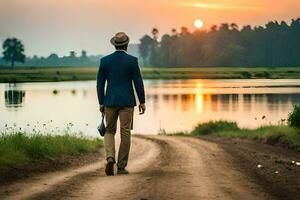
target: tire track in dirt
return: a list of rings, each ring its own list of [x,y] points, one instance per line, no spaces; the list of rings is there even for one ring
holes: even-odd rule
[[[65,197],[72,197],[71,192],[76,189],[81,187],[85,183],[97,178],[103,179],[107,178],[104,173],[105,159],[100,157],[101,160],[96,162],[92,164],[87,165],[75,169],[71,169],[39,175],[31,178],[14,183],[9,185],[5,185],[0,187],[0,199],[59,199]],[[132,147],[133,151],[131,153],[132,163],[136,169],[140,169],[144,167],[147,163],[148,159],[153,159],[158,152],[158,148],[153,148],[154,144],[143,139],[134,138],[132,142]],[[153,150],[147,153],[148,149],[152,147]],[[99,158],[95,158],[95,160],[99,160]]]
[[[158,136],[135,136],[133,139],[128,169],[131,173],[127,175],[118,175],[110,177],[105,176],[104,171],[104,161],[100,162],[81,168],[77,171],[65,172],[53,177],[50,185],[42,186],[36,185],[43,183],[46,179],[42,181],[33,182],[29,190],[23,188],[17,193],[7,197],[11,199],[17,199],[16,197],[35,199],[82,199],[87,200],[91,199],[138,200],[163,200],[170,199],[181,200],[187,199],[191,200],[206,199],[218,200],[231,199],[235,200],[245,199],[249,200],[264,199],[275,199],[268,194],[234,165],[233,158],[215,143],[190,137]],[[0,188],[0,197],[3,192]]]

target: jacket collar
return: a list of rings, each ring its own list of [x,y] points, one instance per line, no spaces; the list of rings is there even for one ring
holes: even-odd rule
[[[127,53],[127,51],[123,50],[117,50],[114,52],[123,52]]]

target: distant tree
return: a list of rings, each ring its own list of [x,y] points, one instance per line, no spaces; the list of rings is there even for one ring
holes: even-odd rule
[[[158,36],[159,32],[157,28],[153,28],[152,31],[153,40],[156,41],[158,40]]]
[[[231,30],[233,30],[237,31],[238,29],[238,25],[235,23],[231,23],[230,26]]]
[[[3,52],[3,58],[6,62],[10,62],[11,63],[11,67],[14,68],[15,64],[15,62],[19,62],[24,63],[25,61],[24,46],[21,41],[16,38],[9,38],[4,41],[3,46],[4,51]]]
[[[181,36],[185,36],[189,34],[189,31],[187,27],[181,27],[181,33],[180,34]]]
[[[178,34],[176,29],[174,28],[171,30],[172,36],[177,36],[177,34]]]
[[[70,53],[69,57],[74,58],[76,57],[76,52],[74,51],[70,51]]]
[[[81,53],[81,59],[86,59],[87,57],[87,52],[84,50],[82,50]]]
[[[221,31],[225,32],[229,31],[229,27],[230,27],[228,23],[224,23],[220,25],[219,31]]]
[[[152,46],[154,41],[153,40],[149,35],[146,35],[140,39],[139,51],[141,56],[143,60],[143,63],[146,65],[150,64],[149,63],[149,59],[151,47]]]
[[[291,43],[293,44],[295,44],[290,47],[292,52],[289,56],[294,66],[300,65],[300,30],[300,18],[296,19],[293,19],[291,24],[290,27],[290,36],[289,38]]]
[[[252,27],[249,25],[245,26],[240,29],[236,23],[224,23],[218,26],[214,25],[209,30],[190,32],[186,27],[182,27],[178,34],[175,28],[171,30],[171,35],[164,34],[159,41],[157,28],[152,30],[152,36],[145,36],[141,39],[141,43],[139,49],[142,57],[148,61],[143,64],[151,66],[162,66],[166,67],[171,66],[176,67],[181,66],[226,66],[230,67],[241,66],[245,66],[249,67],[256,66],[272,67],[279,66],[300,66],[300,18],[292,20],[291,24],[284,22],[271,21],[264,26]]]
[[[217,32],[218,30],[218,26],[217,25],[213,25],[212,27],[211,25],[210,32]]]
[[[58,60],[59,58],[57,54],[53,53],[49,55],[47,59],[52,60]]]
[[[57,66],[59,62],[59,56],[57,54],[53,53],[49,55],[44,62],[47,66]]]

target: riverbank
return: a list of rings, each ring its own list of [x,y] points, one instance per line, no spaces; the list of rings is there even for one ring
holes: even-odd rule
[[[142,74],[144,79],[296,79],[300,78],[300,67],[278,67],[274,68],[268,67],[255,67],[251,68],[235,67],[208,67],[204,68],[142,68]],[[25,67],[16,67],[15,69],[7,68],[0,68],[0,83],[17,82],[50,82],[65,81],[88,80],[95,80],[97,75],[98,67]]]
[[[297,151],[300,151],[300,130],[295,128],[290,127],[286,125],[275,125],[265,126],[255,129],[243,129],[238,127],[237,123],[233,122],[223,121],[217,121],[215,122],[209,122],[200,124],[195,127],[195,129],[190,133],[194,136],[211,136],[227,138],[236,138],[251,139],[259,141],[266,144],[280,146],[285,148],[294,149]]]
[[[214,122],[210,122],[197,125],[191,133],[179,133],[174,135],[186,137],[187,136],[201,140],[212,142],[216,144],[232,157],[232,164],[238,171],[242,171],[251,180],[257,183],[265,191],[278,199],[299,199],[300,195],[300,138],[300,130],[286,125],[268,126],[255,129],[241,129],[235,122],[219,121]]]
[[[103,145],[102,140],[86,138],[79,135],[47,135],[33,134],[29,135],[25,133],[3,134],[0,137],[0,183],[8,182],[24,178],[29,177],[33,174],[52,171],[60,170],[67,167],[81,165],[93,160],[97,156],[100,154],[100,147]]]

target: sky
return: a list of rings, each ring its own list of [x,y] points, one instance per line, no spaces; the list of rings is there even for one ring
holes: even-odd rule
[[[47,56],[51,53],[56,53],[60,56],[69,54],[69,51],[74,50],[80,55],[81,50],[85,50],[90,54],[96,55],[101,54],[106,54],[114,50],[109,42],[110,38],[118,31],[124,31],[131,37],[131,43],[138,43],[140,38],[147,33],[150,33],[153,27],[159,28],[160,34],[169,33],[172,28],[188,27],[191,31],[195,30],[193,24],[196,19],[200,19],[204,21],[204,28],[208,29],[211,25],[227,22],[235,22],[241,26],[249,24],[254,26],[258,25],[262,25],[271,20],[285,21],[290,22],[291,19],[300,17],[300,0],[0,0],[0,40],[1,44],[7,37],[17,37],[24,43],[26,55],[30,56],[34,55],[43,56]]]

